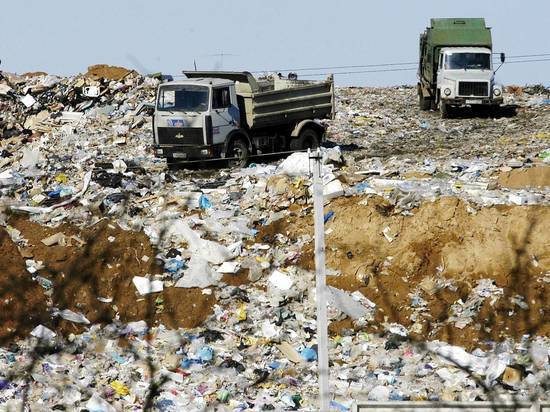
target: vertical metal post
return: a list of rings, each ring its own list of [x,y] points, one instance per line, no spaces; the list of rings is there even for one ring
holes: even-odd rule
[[[319,148],[316,152],[312,153],[308,150],[310,162],[313,162],[313,184],[314,214],[315,244],[316,289],[317,325],[318,361],[319,385],[320,412],[329,412],[330,404],[329,379],[328,348],[327,300],[325,296],[326,290],[325,251],[324,224],[324,203],[322,173],[322,155]]]

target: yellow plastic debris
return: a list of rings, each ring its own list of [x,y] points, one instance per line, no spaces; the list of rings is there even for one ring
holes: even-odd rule
[[[298,178],[293,184],[294,187],[298,189],[299,188],[303,186],[304,184],[304,179],[302,178]]]
[[[246,346],[253,346],[257,344],[258,343],[258,339],[250,336],[245,336],[241,337],[241,343],[245,345]]]
[[[246,304],[242,303],[239,307],[238,311],[237,312],[237,317],[239,321],[243,321],[247,319],[247,308]]]
[[[110,386],[114,389],[117,394],[117,395],[124,396],[128,395],[129,393],[129,389],[121,382],[117,380],[110,382]]]
[[[55,177],[55,181],[59,183],[63,184],[67,183],[68,179],[66,175],[64,173],[60,173]]]

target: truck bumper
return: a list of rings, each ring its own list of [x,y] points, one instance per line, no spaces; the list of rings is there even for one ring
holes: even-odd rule
[[[189,160],[211,159],[220,158],[221,156],[223,145],[188,146],[182,145],[155,145],[154,150],[157,157],[180,160],[182,161]]]
[[[441,100],[448,105],[457,106],[481,105],[490,106],[494,106],[501,105],[504,99],[486,98],[473,97],[469,98],[461,97],[456,97],[458,98],[446,99]]]

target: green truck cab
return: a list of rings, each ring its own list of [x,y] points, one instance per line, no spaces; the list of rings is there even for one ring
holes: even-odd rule
[[[420,36],[419,64],[418,73],[419,80],[418,85],[419,105],[422,110],[439,109],[442,117],[446,117],[450,106],[456,107],[467,106],[497,106],[503,103],[503,86],[495,82],[495,72],[492,59],[492,42],[491,29],[487,27],[483,18],[439,18],[431,20],[431,25]],[[501,63],[506,57],[501,53]]]

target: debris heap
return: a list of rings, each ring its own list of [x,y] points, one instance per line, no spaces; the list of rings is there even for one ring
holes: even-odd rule
[[[311,184],[307,153],[241,169],[171,170],[153,155],[150,110],[158,80],[126,69],[92,65],[86,74],[65,78],[37,73],[20,76],[4,73],[0,85],[0,363],[0,407],[18,407],[26,399],[34,410],[83,409],[98,411],[151,408],[158,411],[245,410],[317,410],[317,360]],[[548,400],[549,348],[548,302],[550,297],[549,213],[550,109],[546,88],[511,88],[503,113],[495,119],[467,111],[454,118],[442,120],[436,113],[421,112],[413,105],[415,88],[339,88],[338,116],[330,123],[323,158],[329,308],[331,405],[335,410],[348,411],[354,402],[369,400],[491,400],[504,395],[519,400]]]

